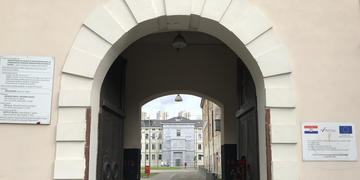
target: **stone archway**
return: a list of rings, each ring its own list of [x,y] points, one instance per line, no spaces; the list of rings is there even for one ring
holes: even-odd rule
[[[296,128],[295,109],[295,95],[292,84],[292,77],[289,59],[283,46],[276,36],[270,22],[256,9],[241,0],[224,1],[206,0],[186,0],[182,1],[170,0],[112,0],[100,6],[90,15],[81,28],[70,51],[62,72],[61,88],[59,99],[59,119],[57,127],[54,179],[84,179],[85,175],[86,159],[90,159],[89,170],[91,180],[96,166],[92,162],[96,162],[97,137],[96,133],[89,134],[90,127],[85,126],[91,122],[91,129],[97,129],[97,125],[98,99],[101,83],[104,78],[109,67],[119,54],[131,43],[144,36],[152,33],[178,30],[203,32],[216,37],[226,44],[244,61],[255,81],[259,102],[258,106],[259,112],[259,119],[265,119],[265,109],[269,109],[271,126],[271,152],[272,179],[298,179],[297,166],[297,156],[298,140]],[[91,141],[90,148],[86,142],[87,136]],[[265,122],[262,126],[265,132]],[[90,108],[92,115],[89,119]]]

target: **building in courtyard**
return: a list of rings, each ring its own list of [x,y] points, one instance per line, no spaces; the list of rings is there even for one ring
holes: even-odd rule
[[[213,173],[220,178],[222,173],[221,166],[221,131],[220,122],[222,117],[221,114],[221,109],[218,105],[211,101],[207,99],[202,98],[200,106],[202,108],[203,124],[203,133],[204,139],[203,137],[204,155],[204,167],[208,172]]]
[[[149,165],[153,167],[165,166],[182,167],[187,163],[187,166],[192,167],[204,164],[203,163],[202,134],[202,120],[192,120],[182,117],[175,117],[167,120],[143,120],[141,127],[142,138],[141,141],[141,166]]]
[[[141,123],[141,166],[143,167],[146,165],[144,164],[149,165],[153,167],[161,167],[162,157],[162,121],[160,120],[142,120]]]

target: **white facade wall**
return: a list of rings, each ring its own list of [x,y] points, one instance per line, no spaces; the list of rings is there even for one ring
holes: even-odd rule
[[[163,124],[163,131],[164,135],[163,140],[163,146],[164,162],[168,163],[172,167],[181,166],[179,167],[184,167],[186,162],[188,167],[194,167],[195,147],[195,137],[194,124],[180,124],[182,123],[170,124]],[[177,160],[180,160],[178,164]],[[178,137],[178,133],[180,133],[179,135]]]
[[[161,166],[162,158],[160,160],[159,157],[162,156],[162,127],[142,127],[141,130],[141,167],[145,167],[145,165],[149,165],[152,167],[159,167]],[[146,138],[146,134],[148,134],[148,138]],[[148,145],[148,149],[146,149],[146,145]],[[148,159],[146,159],[146,156],[148,156]],[[153,135],[154,133],[154,137],[153,139]]]
[[[202,166],[204,163],[204,151],[203,140],[203,136],[202,127],[195,127],[195,136],[194,134],[195,142],[195,158],[196,156],[195,162],[195,166]],[[200,144],[200,149],[199,147]]]

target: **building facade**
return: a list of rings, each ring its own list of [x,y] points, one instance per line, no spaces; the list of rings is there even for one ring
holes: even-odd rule
[[[203,166],[204,164],[204,152],[203,135],[203,127],[197,126],[195,126],[195,136],[194,134],[195,142],[195,159],[194,166],[196,167]]]
[[[202,135],[202,121],[196,120],[191,120],[181,117],[177,117],[166,120],[146,120],[142,121],[142,126],[141,130],[142,134],[141,147],[141,166],[149,165],[152,167],[168,166],[175,167],[184,167],[186,162],[187,167],[192,167],[203,164]]]
[[[221,117],[221,108],[213,102],[207,99],[202,98],[200,107],[202,108],[203,120],[203,133],[204,137],[203,141],[204,151],[204,159],[206,159],[204,162],[204,168],[208,170],[208,172],[216,174],[216,176],[220,178],[222,173],[221,164],[221,129],[220,125]]]
[[[160,120],[144,120],[142,121],[141,132],[141,137],[142,135],[141,142],[141,167],[145,167],[145,165],[148,165],[152,167],[160,167],[162,164],[162,138],[163,136],[162,125]]]

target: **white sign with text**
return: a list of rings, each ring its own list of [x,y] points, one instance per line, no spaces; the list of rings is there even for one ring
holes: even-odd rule
[[[355,134],[355,128],[353,124],[348,122],[340,123],[322,123],[308,122],[302,124],[302,142],[303,160],[306,161],[356,161],[357,159],[356,141]]]
[[[54,58],[50,57],[22,56],[0,56],[0,123],[40,124],[50,124],[52,91],[53,83]]]

